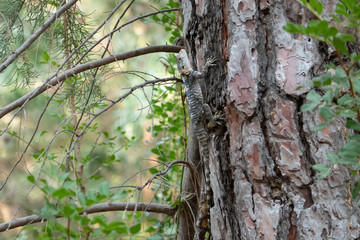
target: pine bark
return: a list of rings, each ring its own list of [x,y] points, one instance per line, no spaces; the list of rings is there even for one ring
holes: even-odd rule
[[[206,86],[206,101],[214,110],[223,111],[226,115],[226,125],[209,133],[211,181],[214,203],[211,209],[211,232],[213,239],[356,239],[360,238],[359,209],[355,200],[351,198],[351,177],[346,167],[335,168],[328,178],[318,179],[315,172],[308,166],[312,164],[327,163],[327,154],[338,150],[345,143],[344,123],[340,120],[320,132],[311,132],[310,128],[320,123],[322,119],[317,111],[303,113],[299,110],[305,99],[305,95],[309,90],[308,86],[297,90],[298,86],[306,86],[320,70],[324,54],[317,41],[304,36],[287,34],[282,28],[287,22],[307,23],[313,16],[295,0],[278,1],[222,0],[199,0],[195,1],[183,0],[181,4],[183,20],[183,32],[187,51],[195,70],[201,70],[207,58],[214,57],[218,59],[216,67],[212,68],[205,82]],[[323,0],[325,17],[333,13],[337,2]]]

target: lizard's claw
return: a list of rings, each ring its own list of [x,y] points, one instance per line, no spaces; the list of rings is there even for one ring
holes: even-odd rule
[[[207,59],[206,65],[209,66],[214,66],[217,64],[213,64],[218,60],[214,57],[210,57],[212,58]]]
[[[208,126],[208,128],[213,128],[217,126],[221,126],[225,124],[224,123],[226,119],[225,115],[223,113],[219,112],[217,112],[213,117],[212,121],[211,121],[207,124]]]

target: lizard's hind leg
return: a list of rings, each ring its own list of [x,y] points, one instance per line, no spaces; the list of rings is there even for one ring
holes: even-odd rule
[[[207,104],[203,104],[204,113],[208,122],[207,127],[210,128],[214,128],[214,127],[223,125],[224,119],[225,121],[225,116],[221,113],[216,113],[214,116],[209,105]]]

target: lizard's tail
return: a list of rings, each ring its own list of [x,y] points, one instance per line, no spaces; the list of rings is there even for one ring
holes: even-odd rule
[[[203,161],[204,173],[205,177],[206,195],[206,199],[208,204],[210,203],[211,199],[211,193],[210,174],[210,166],[209,168],[210,160],[210,155],[208,146],[207,135],[204,130],[198,130],[197,133],[199,143],[201,147]]]

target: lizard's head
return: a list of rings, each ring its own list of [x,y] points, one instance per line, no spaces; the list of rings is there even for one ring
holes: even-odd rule
[[[194,70],[191,67],[189,59],[188,59],[186,51],[183,49],[182,49],[177,56],[177,60],[178,70],[181,75],[187,75]]]

